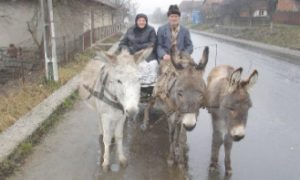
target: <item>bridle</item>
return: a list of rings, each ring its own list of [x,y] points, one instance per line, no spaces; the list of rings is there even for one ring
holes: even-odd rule
[[[101,88],[100,92],[96,91],[95,90],[91,88],[86,85],[83,85],[85,89],[89,91],[90,93],[90,94],[87,99],[89,99],[93,96],[110,106],[111,106],[116,109],[121,110],[124,114],[124,108],[123,106],[115,95],[108,90],[106,86],[108,77],[109,77],[109,73],[107,72],[105,75],[102,71],[101,76],[102,78],[104,74],[104,79],[103,79]],[[101,69],[103,70],[105,66]],[[108,94],[109,96],[109,97],[107,96]]]
[[[169,105],[169,107],[171,110],[167,113],[166,114],[167,118],[168,118],[173,114],[175,113],[176,115],[177,123],[179,123],[178,117],[182,114],[186,113],[190,113],[191,112],[187,112],[179,110],[179,106],[178,108],[173,102],[171,108]],[[175,85],[177,81],[177,79],[175,79],[172,83],[169,89],[168,88],[168,92],[166,96],[165,100],[170,102],[171,104],[169,93],[170,95],[170,93],[172,89]],[[202,108],[206,106],[204,106],[199,107]]]

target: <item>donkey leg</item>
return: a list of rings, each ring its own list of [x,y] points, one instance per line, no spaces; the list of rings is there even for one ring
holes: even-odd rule
[[[149,114],[150,110],[153,106],[155,102],[155,97],[151,97],[147,105],[144,110],[144,116],[143,123],[141,127],[141,129],[145,131],[145,129],[146,131],[149,125]]]
[[[100,112],[96,113],[98,114],[98,127],[99,135],[102,136],[103,136],[103,127],[102,123],[101,116]]]
[[[175,142],[174,138],[175,134],[175,128],[173,123],[168,121],[169,131],[169,145],[170,143],[169,149],[169,153],[167,161],[168,165],[171,166],[174,164],[175,156]]]
[[[100,154],[100,163],[104,162],[103,161],[104,151],[103,134],[103,130],[101,118],[100,114],[99,113],[98,120],[98,126],[99,138]]]
[[[186,131],[185,129],[181,124],[180,129],[180,133],[178,139],[179,144],[178,142],[179,155],[178,164],[181,169],[184,169],[186,165],[187,159],[188,158],[187,155],[187,140]]]
[[[212,171],[216,169],[218,164],[218,160],[219,152],[220,148],[223,143],[223,134],[221,129],[218,129],[221,127],[218,124],[220,120],[213,119],[213,130],[211,150],[211,158],[210,171]]]
[[[225,167],[226,175],[229,176],[232,174],[231,161],[231,156],[230,158],[231,154],[232,144],[233,142],[231,137],[229,137],[231,136],[227,134],[226,133],[224,142],[225,156]]]
[[[126,118],[125,118],[119,122],[118,123],[115,130],[115,137],[117,148],[118,155],[119,161],[121,165],[121,166],[126,167],[127,165],[127,160],[124,154],[123,147],[123,133],[124,125]]]
[[[109,170],[110,156],[110,148],[112,136],[111,131],[111,126],[110,128],[111,125],[109,121],[108,122],[106,121],[102,121],[103,129],[103,135],[104,151],[102,167],[105,172],[107,172]]]

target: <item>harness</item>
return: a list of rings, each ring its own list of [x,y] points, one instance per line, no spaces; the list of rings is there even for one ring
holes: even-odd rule
[[[171,91],[175,85],[177,81],[176,77],[175,79],[170,86],[167,91],[167,93],[161,93],[158,95],[161,100],[167,104],[167,105],[170,110],[170,111],[166,113],[166,117],[169,118],[172,114],[176,113],[176,122],[179,123],[179,118],[178,118],[180,114],[187,113],[189,112],[184,112],[179,110],[179,107],[175,106],[177,105],[175,104],[171,101],[169,94],[171,93]]]
[[[109,75],[110,74],[106,73],[102,82],[102,84],[100,92],[96,91],[92,88],[88,87],[87,85],[83,85],[84,88],[90,92],[90,94],[87,99],[89,99],[93,96],[110,106],[114,108],[122,111],[124,115],[124,108],[120,102],[119,102],[118,98],[109,91],[106,87],[107,80]],[[101,77],[103,77],[102,75],[104,74],[103,71],[104,67],[102,68]],[[110,97],[110,98],[106,96],[107,93]],[[94,85],[93,88],[95,85],[94,83]]]

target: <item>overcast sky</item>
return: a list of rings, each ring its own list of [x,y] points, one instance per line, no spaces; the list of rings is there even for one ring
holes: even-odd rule
[[[139,5],[138,13],[144,13],[148,15],[152,13],[156,8],[160,7],[163,11],[167,11],[168,7],[172,4],[176,4],[179,5],[179,3],[183,0],[135,0]]]

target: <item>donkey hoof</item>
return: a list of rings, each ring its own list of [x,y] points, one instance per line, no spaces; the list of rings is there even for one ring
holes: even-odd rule
[[[232,170],[230,169],[231,170],[226,170],[225,175],[227,176],[231,176],[232,174]]]
[[[172,159],[168,159],[167,162],[169,167],[172,167],[174,164],[174,160]]]
[[[110,171],[110,167],[108,163],[107,165],[102,165],[103,172],[107,173],[108,172]]]
[[[128,166],[128,162],[126,158],[121,160],[120,161],[121,168],[122,167],[124,168]]]
[[[179,163],[178,166],[180,170],[184,170],[185,168],[185,167],[184,163]]]
[[[140,126],[140,127],[142,131],[146,131],[148,129],[147,125],[143,124]]]
[[[217,164],[213,163],[211,163],[209,167],[209,171],[212,172],[217,170]]]

